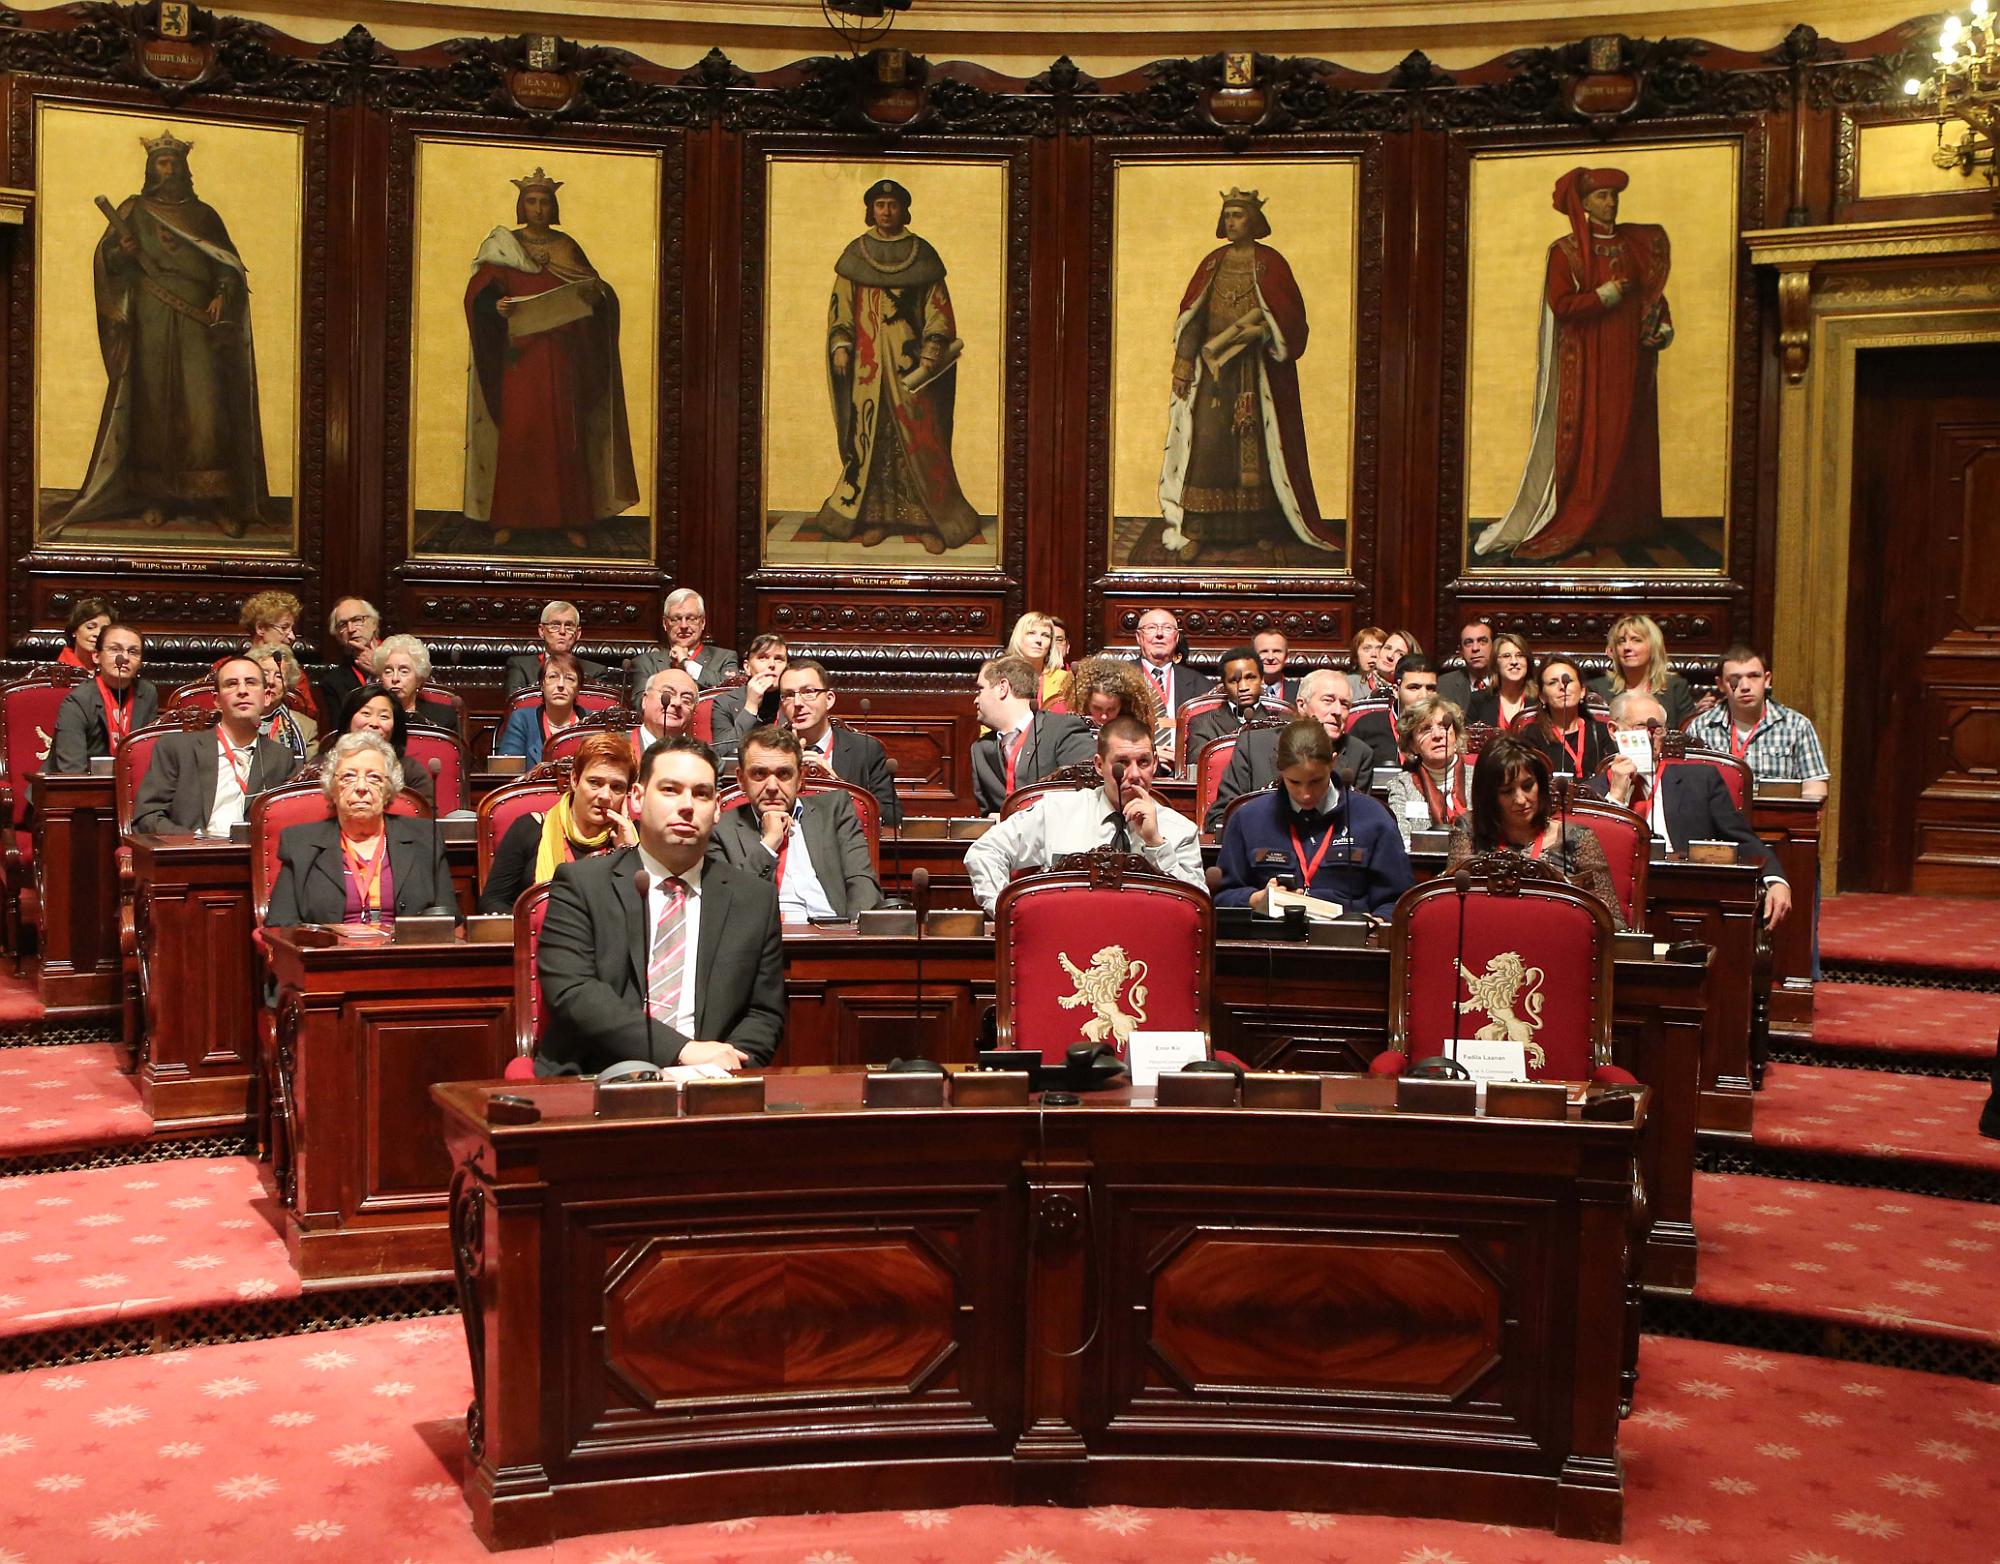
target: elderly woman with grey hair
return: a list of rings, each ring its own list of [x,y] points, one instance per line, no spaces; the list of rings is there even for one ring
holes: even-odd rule
[[[400,634],[385,638],[373,651],[373,667],[376,679],[404,711],[407,723],[456,732],[459,726],[458,709],[449,698],[426,691],[432,672],[432,661],[427,646],[414,635]]]
[[[1434,694],[1412,702],[1398,718],[1398,737],[1401,749],[1409,758],[1402,768],[1391,773],[1384,800],[1396,821],[1406,849],[1415,831],[1448,830],[1469,807],[1469,779],[1464,757],[1466,723],[1458,706]]]
[[[288,826],[279,837],[280,868],[266,919],[267,926],[310,924],[391,924],[396,917],[436,912],[456,914],[455,895],[441,837],[432,821],[388,813],[403,784],[403,768],[389,742],[374,732],[362,731],[341,735],[322,760],[323,789],[333,810],[333,818]]]

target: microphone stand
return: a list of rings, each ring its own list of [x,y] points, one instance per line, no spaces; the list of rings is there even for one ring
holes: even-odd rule
[[[1462,868],[1454,875],[1454,886],[1458,903],[1457,947],[1452,974],[1454,1008],[1450,1055],[1454,1062],[1458,1063],[1458,1047],[1462,1030],[1464,997],[1463,958],[1465,942],[1466,905],[1473,878],[1469,871]]]
[[[913,1009],[914,1030],[917,1046],[915,1057],[929,1057],[922,1043],[925,1020],[923,1005],[923,963],[926,925],[930,894],[930,875],[927,867],[919,866],[912,873],[912,898],[915,915],[916,940]]]

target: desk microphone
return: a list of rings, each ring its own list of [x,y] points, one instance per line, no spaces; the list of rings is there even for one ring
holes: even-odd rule
[[[922,1047],[924,1026],[923,995],[923,959],[925,932],[930,895],[930,875],[927,867],[919,866],[912,871],[912,900],[915,914],[916,946],[913,1008],[919,1055],[923,1053]]]
[[[1452,975],[1454,998],[1454,1010],[1450,1057],[1456,1064],[1463,1019],[1464,962],[1466,907],[1474,876],[1463,867],[1452,877],[1458,904],[1457,948]]]

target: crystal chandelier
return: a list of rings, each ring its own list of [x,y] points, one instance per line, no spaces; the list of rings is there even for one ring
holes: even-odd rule
[[[1929,80],[1910,79],[1904,83],[1905,94],[1936,107],[1939,143],[1932,157],[1937,166],[1970,175],[1979,168],[2000,191],[2000,167],[1996,167],[1996,143],[2000,129],[2000,41],[1988,0],[1969,0],[1969,13],[1963,18],[1954,13],[1946,16],[1933,57],[1936,66]],[[1945,124],[1955,117],[1968,127],[1956,144],[1945,144]]]

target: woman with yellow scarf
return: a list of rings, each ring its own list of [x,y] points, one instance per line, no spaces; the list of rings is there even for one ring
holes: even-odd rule
[[[587,738],[576,750],[570,788],[545,815],[526,814],[514,822],[500,843],[478,902],[482,914],[508,914],[523,891],[548,881],[560,864],[635,842],[635,828],[627,806],[637,767],[631,746],[623,733],[602,733]]]

